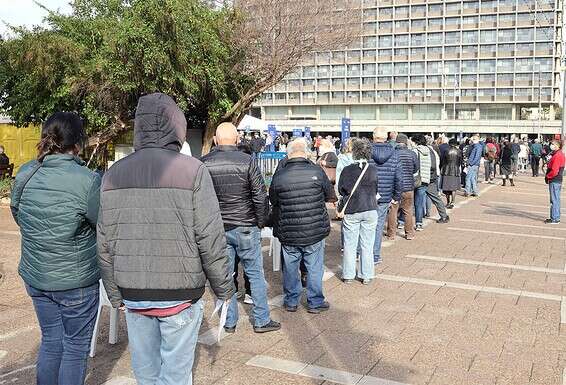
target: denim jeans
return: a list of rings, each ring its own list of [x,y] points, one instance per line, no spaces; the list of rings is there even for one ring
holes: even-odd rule
[[[378,203],[377,216],[378,216],[377,221],[377,226],[375,232],[374,252],[373,250],[374,257],[374,263],[380,262],[381,258],[381,247],[384,229],[386,219],[387,219],[389,207],[390,207],[390,202],[386,203]]]
[[[440,196],[440,194],[437,183],[433,181],[433,182],[428,185],[426,191],[427,201],[431,201],[431,202],[436,208],[441,218],[445,218],[448,217],[446,210],[446,207]]]
[[[550,218],[556,222],[561,220],[561,193],[562,183],[553,183],[549,183],[550,201],[551,205],[550,210]]]
[[[417,225],[423,225],[423,220],[425,213],[426,207],[427,191],[428,185],[424,184],[419,187],[415,189],[415,216]]]
[[[192,370],[199,331],[203,316],[204,301],[200,300],[176,315],[165,317],[155,317],[142,315],[130,311],[126,311],[126,317],[129,341],[129,348],[131,355],[131,364],[138,385],[166,385],[173,384],[192,385]]]
[[[478,164],[477,166],[469,166],[468,169],[466,176],[465,192],[468,194],[475,195],[479,195],[479,193],[477,185],[477,179],[479,168]]]
[[[84,288],[53,292],[38,290],[26,284],[26,290],[32,300],[42,333],[41,345],[40,345],[36,371],[37,385],[80,385],[84,384],[87,368],[87,361],[99,303],[99,282],[95,284]]]
[[[237,257],[241,263],[250,283],[251,295],[253,302],[252,314],[254,321],[254,326],[260,327],[264,326],[270,322],[270,317],[269,308],[267,300],[267,287],[264,275],[263,264],[263,258],[261,250],[261,233],[259,227],[239,227],[226,232],[227,250],[232,270],[233,272]],[[227,327],[234,327],[237,323],[239,318],[237,296],[235,293],[230,302],[228,310],[226,324]]]
[[[356,274],[356,259],[358,244],[359,243],[361,247],[359,278],[366,280],[374,279],[373,249],[378,218],[377,211],[373,210],[359,213],[345,215],[343,222],[344,230],[344,246],[342,279],[354,279]]]
[[[484,159],[485,177],[485,182],[488,182],[493,180],[495,175],[495,161],[486,159],[485,161]]]
[[[302,291],[302,286],[299,271],[299,266],[302,259],[304,261],[307,272],[307,303],[310,308],[315,308],[321,306],[325,300],[323,293],[322,282],[324,271],[324,259],[325,241],[323,240],[312,245],[306,246],[296,246],[282,245],[283,261],[282,271],[283,275],[284,304],[288,306],[297,306],[299,302]]]

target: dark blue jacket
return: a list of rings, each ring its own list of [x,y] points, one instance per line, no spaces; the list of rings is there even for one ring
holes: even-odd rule
[[[396,149],[399,159],[401,171],[401,191],[404,192],[414,191],[414,175],[418,172],[420,167],[418,158],[417,154],[413,151],[409,150],[407,146],[403,144],[398,144]]]
[[[402,178],[402,172],[397,151],[388,143],[378,143],[373,145],[372,158],[377,167],[377,175],[378,191],[381,196],[377,204],[388,203],[394,200],[399,201],[401,196],[402,188],[401,184]]]
[[[479,144],[473,144],[469,152],[468,162],[468,166],[479,166],[483,153],[483,147],[481,143],[477,143]]]

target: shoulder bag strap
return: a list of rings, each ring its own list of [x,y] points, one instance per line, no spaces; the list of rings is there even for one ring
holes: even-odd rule
[[[344,206],[340,213],[343,216],[349,203],[353,195],[357,189],[366,172],[369,167],[369,162],[368,162],[357,180]]]

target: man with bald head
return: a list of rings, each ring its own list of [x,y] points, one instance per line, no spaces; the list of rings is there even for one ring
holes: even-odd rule
[[[237,149],[238,133],[236,127],[231,123],[223,123],[218,126],[214,139],[217,146],[208,154],[202,157],[202,161],[211,174],[215,190],[220,206],[221,213],[224,224],[227,244],[227,252],[233,270],[237,259],[242,263],[244,271],[250,282],[253,305],[252,313],[254,322],[254,332],[261,333],[279,330],[280,324],[270,319],[269,307],[267,301],[267,289],[264,276],[263,261],[261,250],[261,228],[265,227],[269,214],[269,206],[266,188],[255,158]],[[237,297],[235,293],[230,303],[225,327],[225,331],[229,333],[235,333],[238,317]]]
[[[322,280],[324,272],[324,262],[325,239],[330,233],[330,221],[325,202],[336,202],[333,186],[322,168],[309,160],[310,147],[304,138],[298,138],[289,143],[287,148],[288,160],[276,171],[271,184],[269,197],[273,207],[274,233],[282,244],[283,266],[284,307],[289,312],[297,312],[302,290],[298,267],[303,261],[307,271],[307,309],[309,313],[317,314],[328,310],[330,306],[323,294]]]

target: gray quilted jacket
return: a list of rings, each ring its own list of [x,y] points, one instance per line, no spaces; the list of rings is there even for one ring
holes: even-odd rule
[[[184,115],[171,98],[163,94],[153,94],[140,98],[137,108],[134,131],[134,153],[113,165],[104,176],[101,191],[101,206],[97,228],[99,261],[103,282],[110,300],[115,307],[119,306],[123,299],[134,301],[169,301],[186,300],[195,301],[202,297],[207,278],[213,291],[219,299],[228,299],[234,294],[235,290],[227,258],[225,234],[219,207],[211,177],[205,166],[197,159],[178,153],[186,136],[186,121]]]

